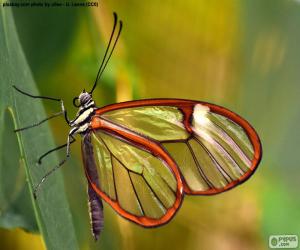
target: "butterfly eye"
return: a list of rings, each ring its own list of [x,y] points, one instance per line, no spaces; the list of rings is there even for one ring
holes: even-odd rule
[[[78,108],[79,107],[81,106],[80,103],[78,96],[77,98],[76,96],[73,100],[73,105]]]

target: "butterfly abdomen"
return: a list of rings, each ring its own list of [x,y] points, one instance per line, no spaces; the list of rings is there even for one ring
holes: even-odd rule
[[[93,235],[96,241],[99,237],[104,225],[103,206],[102,201],[97,195],[90,185],[88,185],[89,206],[90,211],[91,227]]]
[[[86,174],[89,180],[88,185],[88,196],[89,196],[88,200],[90,213],[91,225],[92,232],[96,241],[98,239],[103,228],[104,222],[103,207],[102,200],[94,190],[91,183],[99,189],[99,183],[98,174],[95,163],[94,156],[93,147],[91,141],[91,133],[86,133],[83,138],[82,142],[83,158]]]

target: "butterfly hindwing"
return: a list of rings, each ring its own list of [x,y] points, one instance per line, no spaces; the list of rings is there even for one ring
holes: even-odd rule
[[[109,122],[96,117],[95,119],[102,122],[103,129],[94,129],[88,136],[94,152],[87,157],[92,158],[92,163],[84,159],[84,164],[86,169],[92,164],[97,171],[99,182],[99,187],[91,183],[94,190],[122,216],[134,222],[143,226],[149,227],[161,225],[169,221],[173,216],[179,207],[181,203],[183,191],[183,186],[177,166],[173,160],[164,150],[160,145],[141,136]],[[84,157],[88,154],[85,153],[88,143],[83,140],[82,148]],[[87,172],[88,180],[91,182],[91,178]]]

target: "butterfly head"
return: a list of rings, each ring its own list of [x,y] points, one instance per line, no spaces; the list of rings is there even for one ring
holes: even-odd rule
[[[82,106],[86,104],[92,100],[92,98],[91,94],[87,92],[84,90],[80,93],[80,94],[78,98],[80,105]]]
[[[74,106],[79,107],[84,107],[91,106],[91,104],[94,104],[94,100],[93,102],[92,96],[88,91],[87,93],[84,89],[80,94],[79,96],[74,98],[73,101]]]

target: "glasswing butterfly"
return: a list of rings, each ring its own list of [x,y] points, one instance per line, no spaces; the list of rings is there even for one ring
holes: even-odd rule
[[[113,44],[112,43],[118,21],[117,16],[114,12],[114,26],[102,61],[93,86],[90,92],[83,91],[79,96],[73,99],[73,105],[79,109],[75,119],[69,120],[62,100],[50,97],[31,95],[13,86],[18,92],[31,97],[52,100],[61,102],[61,111],[33,125],[15,130],[17,132],[36,126],[56,116],[63,115],[70,128],[67,143],[48,151],[39,158],[38,163],[47,155],[56,150],[66,147],[66,158],[44,176],[34,190],[35,199],[38,190],[47,177],[64,164],[70,155],[70,144],[74,142],[76,134],[80,134],[82,139],[82,155],[85,173],[88,181],[88,193],[93,237],[97,240],[103,227],[103,207],[102,200],[106,201],[115,211],[128,220],[145,227],[153,227],[163,225],[171,220],[179,208],[184,195],[212,195],[226,191],[244,182],[254,173],[260,161],[262,154],[262,149],[259,137],[253,128],[247,121],[228,109],[209,103],[197,101],[178,99],[148,99],[118,103],[98,108],[92,98],[92,94],[111,56],[122,30],[122,21],[119,21],[119,29]]]

